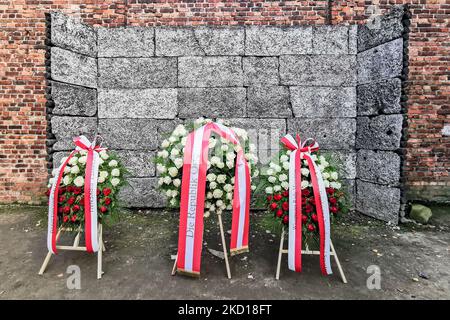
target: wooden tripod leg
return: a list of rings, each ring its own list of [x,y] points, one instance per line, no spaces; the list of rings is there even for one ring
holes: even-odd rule
[[[217,213],[220,230],[222,243],[224,256],[226,267],[227,275],[228,279],[231,279],[231,275],[230,268],[228,260],[228,254],[226,245],[224,232],[223,225],[222,221],[221,214],[218,214]]]
[[[285,232],[284,225],[282,231],[281,236],[279,250],[277,267],[276,272],[276,280],[279,280],[280,270],[281,266],[281,262],[283,251],[284,240],[285,234]]]
[[[330,243],[331,249],[332,250],[335,261],[338,267],[339,272],[343,283],[346,284],[347,284],[347,280],[344,273],[338,257],[332,242],[330,239]]]
[[[43,275],[52,256],[52,253],[49,251],[46,256],[42,265],[38,273],[39,275]],[[61,234],[62,230],[62,228],[60,228],[57,233],[56,238],[56,242],[57,242]]]
[[[97,279],[101,279],[103,273],[102,266],[102,256],[103,250],[102,231],[102,224],[99,224],[98,228],[99,230],[99,238],[98,240],[99,244],[99,248],[97,254],[98,261],[97,262]]]
[[[175,259],[174,264],[173,266],[171,275],[174,276],[176,274],[177,268],[177,266],[178,252],[177,255]]]

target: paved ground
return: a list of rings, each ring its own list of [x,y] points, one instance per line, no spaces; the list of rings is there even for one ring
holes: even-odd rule
[[[105,231],[107,251],[104,257],[104,278],[96,281],[96,258],[85,253],[63,253],[53,258],[44,276],[38,276],[37,272],[46,254],[45,207],[0,207],[0,299],[95,299],[173,299],[194,298],[217,299],[433,299],[450,299],[450,234],[448,226],[450,213],[448,208],[441,210],[443,222],[431,227],[410,227],[401,226],[399,230],[359,216],[348,217],[333,229],[333,239],[349,282],[346,286],[341,282],[334,264],[334,275],[327,277],[320,275],[318,257],[304,257],[304,273],[298,274],[288,271],[286,257],[283,261],[281,279],[277,282],[274,277],[279,238],[270,234],[261,226],[259,213],[253,213],[251,233],[251,253],[231,258],[233,280],[226,279],[223,260],[204,250],[203,255],[201,279],[170,275],[172,265],[171,254],[176,254],[177,232],[177,219],[172,212],[158,212],[124,213],[122,220]],[[81,290],[69,290],[66,286],[66,268],[73,263],[81,267]],[[381,270],[381,290],[369,290],[365,284],[369,275],[365,272],[370,265],[378,265]],[[205,234],[206,248],[220,249],[218,231],[212,219],[208,221]]]

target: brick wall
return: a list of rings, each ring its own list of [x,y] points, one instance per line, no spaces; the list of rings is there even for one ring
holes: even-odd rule
[[[325,24],[328,18],[328,1],[184,1],[104,0],[77,1],[63,0],[0,0],[0,110],[2,117],[0,125],[0,202],[38,202],[46,181],[46,169],[45,70],[45,12],[57,10],[79,17],[89,24],[109,26],[132,25],[238,25],[246,24],[271,25]],[[408,98],[409,135],[406,171],[410,198],[445,199],[450,189],[448,166],[450,155],[450,138],[442,133],[445,124],[450,122],[449,99],[448,45],[450,2],[442,0],[414,1],[333,1],[331,16],[333,23],[359,23],[367,19],[366,10],[369,5],[378,3],[382,11],[396,3],[411,3],[412,20],[410,36]]]

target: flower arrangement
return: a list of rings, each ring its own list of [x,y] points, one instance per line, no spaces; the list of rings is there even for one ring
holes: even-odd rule
[[[69,228],[76,228],[84,223],[84,195],[85,173],[87,158],[87,150],[80,150],[71,157],[64,170],[58,194],[58,215],[63,225]],[[117,214],[118,204],[117,196],[121,187],[126,184],[124,176],[127,171],[115,155],[111,152],[104,150],[99,152],[99,172],[97,184],[97,195],[98,217],[99,221],[103,221],[107,217],[112,217]],[[50,191],[52,184],[57,180],[58,169],[54,169],[52,173],[53,177],[49,180],[48,189],[45,195],[50,196]],[[63,164],[69,157],[65,157],[60,160]]]
[[[209,154],[207,176],[205,211],[204,216],[207,217],[213,212],[220,213],[225,210],[231,210],[233,197],[235,168],[236,148],[232,143],[220,137],[213,133],[209,141]],[[169,206],[173,208],[179,207],[181,194],[181,183],[183,166],[184,150],[187,141],[187,137],[190,132],[212,121],[211,119],[200,118],[191,123],[186,125],[180,124],[175,129],[167,138],[162,141],[160,150],[154,160],[159,177],[158,184],[160,189],[167,197]],[[250,166],[251,178],[258,177],[259,172],[256,166],[258,159],[255,154],[256,148],[254,144],[250,143],[247,131],[240,128],[231,128],[240,140],[242,148],[244,148],[245,156]],[[226,121],[217,121],[220,123],[227,125]],[[252,184],[251,189],[255,190],[256,186]]]
[[[289,224],[289,163],[290,155],[292,151],[282,147],[281,150],[266,168],[262,169],[260,180],[259,190],[264,190],[265,195],[264,204],[268,209],[269,214],[265,220],[266,227],[276,230],[282,229],[278,227]],[[332,223],[335,218],[341,214],[348,211],[347,204],[347,197],[338,173],[337,166],[331,156],[317,155],[312,153],[311,158],[314,160],[322,174],[330,208],[330,219]],[[309,238],[316,236],[319,230],[313,190],[310,178],[310,171],[306,160],[302,160],[301,166],[302,212],[302,232],[305,242]]]

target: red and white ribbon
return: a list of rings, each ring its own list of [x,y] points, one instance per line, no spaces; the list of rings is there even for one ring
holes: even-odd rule
[[[85,233],[86,248],[88,252],[98,252],[97,221],[97,183],[100,160],[98,152],[105,149],[95,145],[95,139],[92,144],[85,136],[75,137],[74,141],[76,148],[59,167],[57,170],[56,178],[51,187],[49,198],[48,221],[48,227],[47,244],[48,250],[54,254],[57,254],[56,239],[58,220],[58,201],[60,185],[65,168],[74,154],[83,150],[87,150],[87,157],[85,173],[84,194]]]
[[[244,151],[240,146],[238,138],[231,129],[221,124],[212,122],[205,125],[190,133],[187,138],[187,142],[184,151],[184,159],[181,192],[180,215],[177,266],[179,272],[196,275],[200,275],[200,266],[203,237],[203,220],[205,197],[209,137],[213,131],[235,145],[239,146],[236,159],[235,172],[235,182],[233,202],[232,225],[230,250],[231,254],[235,254],[248,251],[249,214],[250,198],[250,169],[244,155]]]
[[[320,241],[320,266],[323,274],[328,275],[332,273],[330,261],[330,220],[328,199],[321,172],[311,156],[311,152],[319,151],[319,145],[314,139],[308,139],[302,143],[299,136],[297,134],[297,142],[292,136],[288,134],[280,140],[287,148],[291,150],[289,168],[289,230],[288,253],[288,265],[290,270],[297,272],[301,272],[302,240],[302,203],[301,180],[301,162],[304,158],[307,161],[311,177],[311,181],[314,195],[316,211],[318,217]]]

